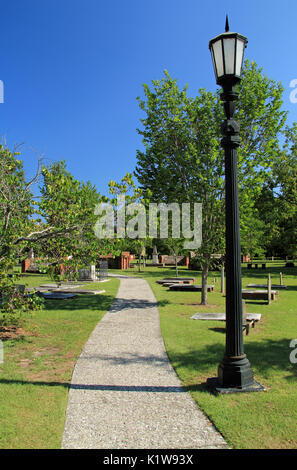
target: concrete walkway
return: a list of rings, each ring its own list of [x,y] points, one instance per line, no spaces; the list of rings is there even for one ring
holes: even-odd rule
[[[86,344],[74,370],[69,397],[62,448],[67,449],[138,449],[228,448],[226,443],[202,412],[197,407],[190,395],[182,386],[168,359],[161,334],[157,302],[148,283],[144,279],[121,277],[119,291],[112,307],[97,325]]]

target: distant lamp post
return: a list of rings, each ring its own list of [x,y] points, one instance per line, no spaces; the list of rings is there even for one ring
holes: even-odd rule
[[[226,22],[225,32],[211,40],[209,46],[211,52],[217,84],[224,88],[220,98],[223,102],[226,118],[222,125],[222,133],[223,137],[221,144],[225,151],[225,168],[226,232],[226,259],[225,263],[226,273],[226,345],[225,354],[218,368],[218,377],[207,381],[209,386],[218,393],[230,393],[242,391],[256,391],[263,390],[262,386],[254,381],[252,369],[243,349],[241,265],[240,230],[237,172],[237,148],[240,144],[239,133],[240,128],[238,122],[233,119],[235,108],[234,102],[238,96],[235,90],[235,86],[241,79],[241,75],[244,52],[247,42],[245,37],[237,33],[229,32],[228,16]]]

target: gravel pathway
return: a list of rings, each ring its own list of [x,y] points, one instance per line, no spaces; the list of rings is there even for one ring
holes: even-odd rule
[[[86,344],[74,370],[70,390],[62,447],[66,449],[162,449],[228,448],[226,443],[202,412],[197,407],[190,395],[182,386],[168,359],[161,334],[157,303],[150,287],[145,280],[137,278],[121,277],[119,291],[112,307],[97,325]]]

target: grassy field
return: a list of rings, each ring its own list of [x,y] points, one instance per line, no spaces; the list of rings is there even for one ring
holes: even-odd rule
[[[273,282],[279,284],[279,271],[283,272],[283,282],[288,285],[288,290],[280,290],[276,300],[269,305],[260,301],[247,301],[247,312],[262,313],[262,319],[249,334],[244,336],[245,350],[253,368],[256,380],[266,387],[266,392],[215,396],[206,389],[206,378],[217,376],[217,367],[224,354],[225,337],[224,322],[191,320],[191,316],[197,312],[224,312],[225,297],[220,293],[219,272],[210,273],[209,284],[215,283],[215,292],[208,294],[209,306],[200,306],[200,293],[190,292],[172,292],[156,283],[157,279],[174,275],[174,270],[149,267],[140,273],[135,268],[123,273],[143,277],[149,282],[158,301],[162,333],[169,358],[178,375],[197,403],[210,418],[232,448],[245,449],[297,449],[296,425],[297,421],[297,365],[290,363],[290,340],[297,338],[297,268],[284,268],[284,263],[269,264],[268,270],[243,268],[243,288],[249,283],[265,283],[269,271]],[[26,319],[17,337],[4,341],[4,364],[0,365],[0,448],[24,449],[60,448],[68,396],[68,390],[75,362],[91,332],[113,301],[119,282],[116,278],[106,283],[89,286],[106,290],[106,294],[94,296],[82,295],[75,299],[64,301],[46,301],[46,309]],[[49,280],[43,276],[32,275],[21,280],[32,287]],[[195,276],[200,284],[200,273],[181,269],[180,276]]]
[[[4,341],[4,363],[0,365],[0,449],[51,449],[60,448],[64,424],[69,389],[74,365],[84,345],[95,326],[112,303],[117,291],[119,282],[116,278],[104,283],[92,283],[88,286],[94,289],[104,289],[107,293],[98,295],[79,295],[76,299],[62,300],[46,300],[45,309],[34,314],[31,318],[27,318],[15,338]],[[19,281],[33,287],[50,280],[44,276],[29,275]]]
[[[162,333],[169,358],[178,375],[197,403],[211,419],[232,448],[245,449],[282,449],[297,448],[297,364],[291,364],[289,358],[291,352],[290,341],[297,337],[297,268],[284,268],[284,263],[269,263],[267,270],[257,269],[248,270],[243,266],[243,288],[249,283],[266,283],[268,271],[271,273],[272,283],[279,284],[279,272],[283,272],[283,283],[288,285],[288,290],[280,290],[276,300],[269,305],[260,301],[246,301],[247,313],[260,313],[262,318],[244,339],[245,351],[252,366],[256,380],[266,387],[266,392],[238,394],[219,396],[212,395],[206,388],[206,378],[217,376],[217,367],[223,356],[225,348],[225,335],[224,322],[191,320],[191,316],[197,312],[224,312],[225,297],[220,293],[220,280],[218,271],[210,274],[209,285],[217,279],[215,292],[208,295],[209,306],[200,306],[200,293],[190,292],[172,292],[156,283],[157,278],[174,277],[174,269],[161,269],[151,267],[140,273],[150,284],[158,301]],[[197,283],[201,284],[200,273],[181,269],[180,276],[197,276]],[[134,267],[129,273],[138,276],[138,271]]]

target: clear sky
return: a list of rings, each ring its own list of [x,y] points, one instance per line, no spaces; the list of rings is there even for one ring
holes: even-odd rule
[[[8,146],[24,142],[25,150],[22,155],[28,176],[33,174],[36,163],[35,151],[46,154],[46,162],[65,159],[69,172],[82,181],[90,180],[101,193],[107,193],[107,184],[111,179],[118,180],[128,171],[132,172],[136,163],[136,149],[142,147],[136,128],[140,126],[141,112],[135,97],[143,95],[142,84],[162,77],[165,68],[177,80],[180,86],[189,85],[189,94],[194,96],[200,87],[214,91],[216,87],[208,44],[210,39],[224,31],[225,15],[229,15],[230,30],[238,32],[249,38],[246,57],[256,62],[269,77],[282,82],[284,88],[284,109],[289,110],[289,122],[297,121],[297,103],[290,102],[290,83],[297,78],[296,24],[297,12],[296,0],[102,0],[0,0],[0,78],[4,85],[4,103],[0,104],[1,135],[5,136]]]

